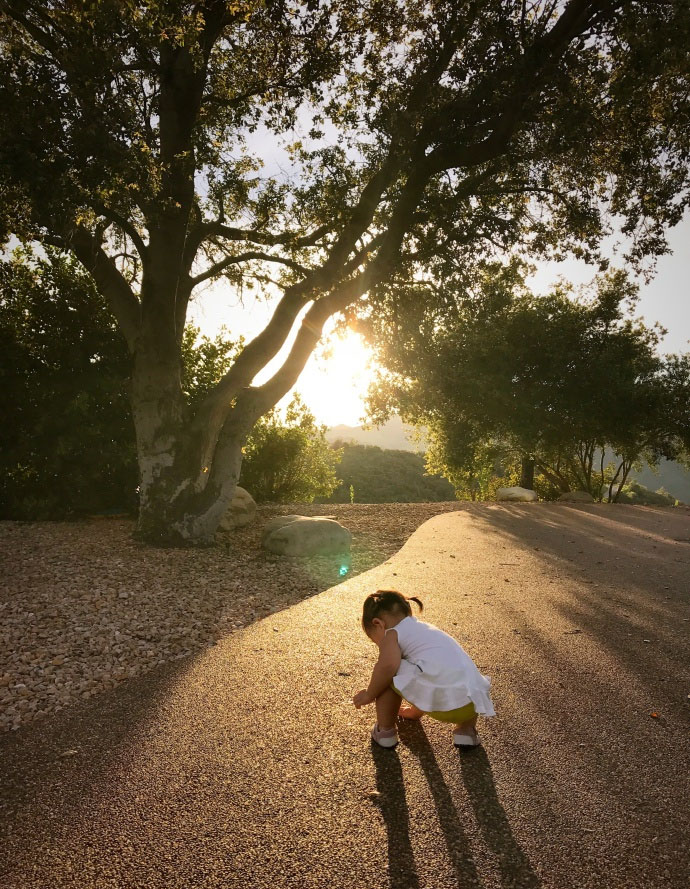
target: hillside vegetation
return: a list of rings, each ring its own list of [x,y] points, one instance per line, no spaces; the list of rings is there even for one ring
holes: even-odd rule
[[[442,502],[455,500],[454,487],[442,477],[425,474],[424,455],[403,450],[385,450],[379,447],[337,442],[336,446],[343,448],[342,460],[336,471],[341,483],[330,497],[322,502],[343,503],[347,502],[366,503],[411,502]]]

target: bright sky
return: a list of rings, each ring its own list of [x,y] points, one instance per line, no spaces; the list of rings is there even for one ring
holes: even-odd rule
[[[331,426],[340,424],[359,425],[364,417],[364,398],[372,373],[368,350],[357,335],[349,334],[343,341],[333,340],[330,358],[325,358],[323,345],[311,357],[295,389],[300,393],[318,421]],[[662,346],[664,352],[683,352],[689,350],[690,328],[690,216],[670,233],[669,241],[673,252],[658,261],[656,276],[648,286],[641,282],[641,296],[637,312],[647,323],[660,322],[668,331]],[[220,282],[196,293],[188,319],[201,328],[203,333],[213,337],[225,324],[232,339],[241,334],[250,339],[263,329],[271,314],[271,304],[245,299],[244,307],[230,286]],[[561,263],[541,264],[530,284],[535,292],[544,292],[561,276],[576,284],[588,282],[594,275],[593,269],[581,262],[572,260]],[[279,366],[280,355],[256,381],[260,382]]]

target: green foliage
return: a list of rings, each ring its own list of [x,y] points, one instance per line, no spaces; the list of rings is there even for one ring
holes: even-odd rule
[[[374,420],[382,420],[391,409],[397,409],[406,421],[429,428],[430,466],[451,478],[463,496],[489,497],[498,464],[504,465],[504,476],[517,480],[516,468],[524,457],[536,460],[536,488],[549,500],[562,491],[584,489],[596,497],[613,495],[614,488],[624,483],[632,467],[643,458],[654,465],[662,456],[673,460],[690,441],[690,356],[657,356],[658,332],[629,316],[637,292],[621,271],[599,276],[593,294],[577,297],[564,285],[537,299],[525,289],[521,268],[515,263],[507,266],[493,265],[478,271],[471,290],[463,290],[450,284],[443,289],[447,308],[434,312],[421,300],[412,302],[414,287],[403,287],[398,304],[397,325],[385,330],[381,322],[373,328],[379,346],[379,360],[387,370],[371,393],[370,407]],[[618,459],[608,466],[603,454],[607,446]]]
[[[200,328],[188,323],[183,333],[181,357],[182,361],[182,387],[186,402],[193,413],[205,396],[231,367],[238,353],[244,345],[244,340],[241,336],[237,342],[228,339],[225,326],[213,339],[201,334]]]
[[[342,451],[330,447],[325,437],[326,427],[317,425],[313,416],[296,395],[288,406],[284,420],[276,409],[260,419],[253,429],[245,446],[240,482],[258,502],[311,502],[316,498],[328,497],[337,486],[336,470]]]
[[[618,502],[635,504],[640,505],[663,506],[673,506],[678,505],[678,500],[662,488],[655,492],[650,490],[640,483],[633,481],[623,486],[622,490],[618,498]]]
[[[423,455],[407,451],[382,449],[378,447],[342,443],[342,459],[338,472],[341,482],[330,498],[329,502],[345,503],[354,501],[355,494],[357,503],[414,502],[441,502],[455,499],[453,487],[444,479],[426,474]]]
[[[0,517],[17,519],[62,518],[77,514],[134,509],[137,475],[134,435],[128,396],[129,356],[124,342],[91,279],[75,261],[48,248],[44,257],[18,248],[9,259],[0,263],[0,410]]]

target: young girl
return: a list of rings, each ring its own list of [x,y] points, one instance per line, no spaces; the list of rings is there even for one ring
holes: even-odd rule
[[[379,648],[379,658],[373,670],[368,688],[357,693],[352,701],[357,708],[376,702],[377,722],[372,731],[372,739],[382,747],[394,747],[398,742],[395,720],[398,715],[408,719],[418,719],[427,714],[438,720],[453,724],[453,742],[458,747],[475,747],[481,743],[476,730],[477,715],[494,716],[495,712],[489,695],[490,679],[481,674],[471,658],[453,638],[435,626],[417,620],[411,613],[410,601],[414,601],[422,612],[423,603],[416,597],[406,597],[397,591],[379,590],[364,601],[362,626],[367,635]],[[403,698],[410,703],[401,708]]]

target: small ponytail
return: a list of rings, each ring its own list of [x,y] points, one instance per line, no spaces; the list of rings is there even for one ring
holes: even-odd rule
[[[423,613],[424,605],[423,607],[423,602],[417,597],[415,596],[411,596],[413,597],[406,597],[408,602],[415,602],[421,614],[422,611]]]
[[[415,602],[421,613],[423,609],[423,602],[417,597],[407,597],[395,590],[379,590],[366,598],[363,606],[362,627],[366,631],[371,627],[375,618],[379,617],[381,613],[401,614],[410,617],[412,612],[410,602]]]

